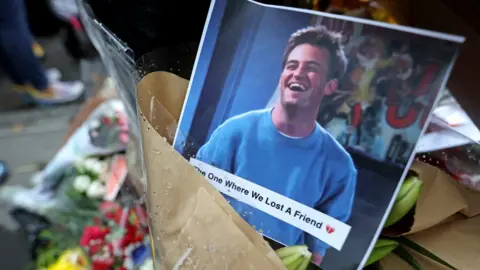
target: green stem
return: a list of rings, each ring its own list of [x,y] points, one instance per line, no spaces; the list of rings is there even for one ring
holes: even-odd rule
[[[395,238],[400,244],[410,248],[426,257],[427,257],[453,270],[457,270],[457,268],[456,268],[440,258],[434,254],[418,244],[404,236],[400,236],[402,237]]]

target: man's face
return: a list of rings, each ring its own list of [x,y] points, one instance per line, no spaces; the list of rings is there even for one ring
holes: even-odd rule
[[[294,106],[303,108],[318,107],[321,102],[324,95],[324,90],[328,80],[329,64],[330,57],[327,49],[307,44],[303,44],[294,48],[288,57],[280,79],[281,101],[282,105],[287,106]]]

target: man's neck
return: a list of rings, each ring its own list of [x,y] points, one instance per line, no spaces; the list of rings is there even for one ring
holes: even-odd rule
[[[301,138],[309,136],[315,128],[316,122],[316,115],[304,110],[300,109],[293,108],[287,109],[281,105],[277,105],[272,112],[272,120],[274,125],[278,131],[286,135],[293,137],[297,137]]]

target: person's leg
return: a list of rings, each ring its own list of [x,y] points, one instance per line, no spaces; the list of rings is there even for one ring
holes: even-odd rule
[[[74,101],[80,97],[84,91],[84,87],[83,83],[79,81],[71,82],[64,82],[58,81],[58,76],[50,76],[44,69],[40,61],[34,54],[32,50],[33,39],[29,29],[23,0],[0,0],[0,53],[2,64],[7,71],[13,81],[17,84],[14,88],[22,97],[25,97],[27,102],[31,101],[40,104],[57,104]],[[51,78],[56,77],[56,79]]]
[[[34,54],[32,50],[33,39],[29,29],[23,0],[0,0],[0,48],[2,59],[2,64],[5,68],[7,73],[16,84],[32,84],[37,90],[44,90],[49,87],[49,83],[43,67],[39,59]]]

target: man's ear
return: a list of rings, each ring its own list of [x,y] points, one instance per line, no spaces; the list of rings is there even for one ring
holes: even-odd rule
[[[325,87],[324,94],[324,95],[328,96],[332,94],[337,90],[338,86],[338,81],[337,79],[333,79],[328,81]]]

